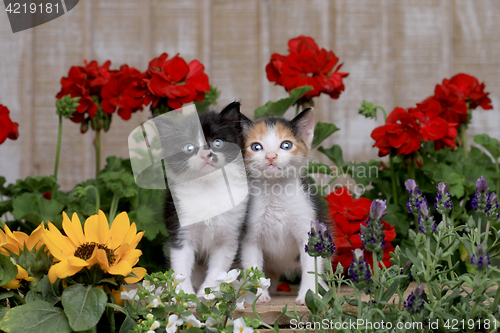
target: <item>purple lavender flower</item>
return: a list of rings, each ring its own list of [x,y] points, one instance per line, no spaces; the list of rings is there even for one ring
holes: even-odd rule
[[[480,193],[485,193],[489,191],[489,188],[486,180],[485,180],[484,176],[481,176],[476,182],[476,191]]]
[[[387,208],[386,200],[375,199],[372,203],[370,209],[370,218],[373,220],[379,220],[388,212],[384,212]]]
[[[474,267],[477,271],[481,271],[485,270],[488,265],[490,265],[490,256],[488,252],[485,256],[485,253],[482,244],[478,244],[477,249],[477,256],[476,254],[472,254],[470,262]]]
[[[476,190],[474,193],[474,197],[471,202],[472,207],[481,215],[489,219],[494,219],[500,217],[499,206],[497,196],[494,192],[489,193],[489,188],[486,180],[481,176],[476,182]]]
[[[405,186],[408,191],[410,195],[407,203],[408,213],[412,213],[416,216],[417,216],[421,206],[424,202],[427,204],[426,198],[422,196],[421,192],[418,188],[418,186],[413,179],[409,179],[405,182]]]
[[[353,252],[354,258],[351,263],[348,269],[348,277],[353,283],[355,287],[368,293],[370,293],[372,289],[371,271],[369,266],[364,258],[363,250],[359,249],[355,249]]]
[[[404,303],[404,308],[405,306],[406,310],[412,313],[417,313],[423,310],[424,308],[425,301],[424,300],[424,296],[425,294],[423,285],[419,285],[410,295]]]
[[[367,220],[365,225],[361,225],[361,233],[360,237],[363,243],[364,248],[368,251],[372,252],[376,252],[381,255],[384,247],[386,246],[386,242],[384,241],[385,235],[383,227],[383,222],[379,219],[386,214],[385,209],[387,208],[385,200],[376,199],[372,202],[370,210],[370,216]]]
[[[332,238],[325,225],[316,220],[311,222],[311,231],[308,233],[309,237],[308,242],[305,246],[305,252],[312,256],[316,257],[320,256],[326,258],[332,256],[335,251],[335,246]]]
[[[436,193],[434,208],[441,214],[445,214],[449,211],[453,209],[453,202],[452,202],[450,193],[447,189],[449,185],[442,183],[444,182],[440,182],[437,186],[437,195]]]
[[[428,236],[429,236],[436,231],[437,225],[434,220],[434,218],[430,212],[426,201],[421,204],[421,206],[419,211],[418,220],[418,230]]]

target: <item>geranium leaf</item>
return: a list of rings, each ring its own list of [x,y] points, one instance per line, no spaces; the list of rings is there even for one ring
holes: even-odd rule
[[[61,213],[64,207],[63,204],[56,200],[47,200],[39,193],[23,193],[23,194],[14,198],[12,203],[13,209],[12,213],[15,219],[19,220],[24,219],[29,222],[33,223],[33,225],[38,226],[43,221],[45,222],[50,221],[60,227],[62,220]]]
[[[500,156],[500,143],[498,139],[492,138],[486,134],[479,134],[474,136],[474,142],[484,147],[493,157],[497,161]]]
[[[31,193],[35,192],[39,193],[43,193],[59,188],[59,186],[54,176],[40,176],[38,177],[28,177],[25,179],[18,179],[15,184],[14,191],[18,193],[28,192]]]
[[[332,162],[334,162],[337,167],[342,167],[345,163],[343,159],[342,150],[340,146],[336,145],[335,145],[328,149],[322,148],[324,147],[319,147],[318,150],[319,151],[326,155]]]
[[[62,309],[54,307],[50,304],[42,300],[38,300],[27,304],[11,308],[0,322],[0,329],[6,332],[12,332],[37,333],[41,332],[62,333],[68,333],[72,332],[67,319]]]
[[[318,122],[316,125],[314,132],[314,138],[312,143],[312,147],[313,149],[316,147],[323,141],[332,134],[337,131],[340,130],[335,124],[331,123]]]
[[[130,220],[136,223],[138,230],[146,230],[145,237],[150,240],[154,240],[158,234],[166,235],[167,233],[163,217],[163,204],[164,196],[163,191],[139,188],[137,190],[137,195],[131,199],[131,208],[129,215]]]
[[[64,290],[61,301],[64,308],[64,312],[68,318],[70,327],[76,331],[85,331],[95,326],[99,321],[105,309],[107,299],[104,290],[90,286],[85,287],[81,285],[73,285]]]
[[[281,99],[275,102],[269,101],[264,105],[257,108],[254,112],[254,119],[256,119],[268,116],[276,116],[280,117],[284,115],[288,109],[309,91],[314,88],[310,86],[303,86],[297,88],[290,91],[290,96],[286,98]]]
[[[308,174],[323,174],[332,175],[332,171],[330,167],[327,165],[326,164],[317,162],[309,161],[307,170]]]

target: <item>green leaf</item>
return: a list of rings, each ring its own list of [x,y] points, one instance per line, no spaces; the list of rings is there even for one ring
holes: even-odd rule
[[[150,240],[154,240],[159,235],[166,235],[167,231],[165,225],[163,215],[163,211],[164,191],[139,188],[137,188],[138,194],[130,200],[132,210],[128,213],[130,220],[136,223],[138,230],[145,230],[145,237]]]
[[[45,222],[50,221],[60,227],[60,223],[62,222],[62,218],[61,213],[64,207],[63,204],[56,200],[47,200],[39,193],[25,193],[13,199],[13,209],[12,213],[15,219],[19,220],[24,219],[29,222],[33,223],[33,225],[38,226],[43,221]]]
[[[107,298],[105,292],[98,288],[90,286],[85,287],[81,285],[73,285],[64,290],[61,301],[64,308],[64,313],[67,315],[71,328],[76,331],[82,331],[87,330],[95,326],[99,321],[104,312]]]
[[[122,169],[123,170],[117,171],[113,171],[101,173],[99,177],[105,184],[106,188],[112,191],[116,196],[120,198],[124,197],[129,198],[137,195],[137,191],[138,187],[135,183],[132,173]]]
[[[42,332],[61,333],[69,333],[72,331],[68,323],[68,320],[62,309],[53,307],[52,305],[44,301],[38,300],[24,305],[11,308],[0,322],[0,329],[9,333],[38,333]]]
[[[331,123],[318,122],[316,125],[314,133],[314,138],[312,143],[312,147],[313,149],[316,147],[323,141],[332,134],[337,131],[340,130],[335,124]]]
[[[0,286],[5,284],[11,281],[15,278],[16,278],[18,271],[17,266],[13,264],[10,257],[6,255],[0,253]]]
[[[334,162],[337,167],[341,167],[341,166],[345,165],[345,163],[343,159],[343,155],[341,147],[337,145],[335,145],[328,149],[322,148],[324,147],[319,147],[318,150],[319,151],[326,155],[332,162]]]
[[[435,182],[443,182],[448,185],[448,189],[451,195],[459,198],[463,197],[465,193],[464,185],[465,177],[457,172],[449,166],[441,163],[430,166],[424,164],[422,169],[428,172],[432,175]]]
[[[303,86],[297,88],[290,91],[290,96],[286,98],[280,100],[276,102],[272,102],[270,101],[264,105],[257,108],[254,112],[254,119],[270,116],[276,116],[280,117],[284,115],[289,108],[294,104],[303,96],[309,91],[314,88],[310,86]]]
[[[120,327],[119,333],[127,333],[132,330],[137,323],[136,323],[134,319],[127,315],[121,326]]]
[[[306,294],[305,301],[306,305],[311,312],[313,314],[317,314],[318,310],[318,306],[315,299],[316,295],[309,289]]]
[[[14,193],[22,193],[26,192],[33,193],[31,192],[44,193],[59,188],[56,178],[53,176],[40,176],[36,177],[28,177],[24,180],[18,179],[14,187]]]
[[[32,288],[26,295],[25,299],[28,304],[37,300],[42,300],[52,305],[54,305],[59,302],[61,298],[57,295],[54,289],[54,285],[50,284],[49,280],[48,275],[44,275],[43,278],[38,281],[35,288]]]
[[[498,139],[492,138],[486,134],[479,134],[474,136],[474,142],[484,147],[493,157],[497,161],[500,156],[500,143]]]

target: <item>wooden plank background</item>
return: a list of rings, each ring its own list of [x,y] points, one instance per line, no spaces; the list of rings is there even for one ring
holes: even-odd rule
[[[12,34],[3,3],[0,7],[0,103],[9,107],[12,119],[20,124],[20,138],[16,141],[8,140],[0,146],[0,175],[5,175],[10,182],[20,177],[53,174],[57,129],[57,117],[54,111],[55,95],[60,89],[60,77],[66,76],[71,65],[81,65],[84,59],[111,60],[115,69],[124,63],[145,71],[150,60],[163,52],[173,55],[179,52],[186,60],[199,59],[205,66],[211,83],[222,91],[219,107],[235,99],[242,101],[244,114],[251,115],[254,109],[270,99],[275,100],[286,95],[285,90],[266,81],[265,67],[272,53],[287,53],[287,40],[301,34],[312,36],[320,46],[334,51],[350,75],[345,81],[346,90],[337,101],[322,96],[317,102],[318,120],[334,122],[340,129],[324,145],[341,144],[347,160],[366,160],[378,156],[369,133],[383,120],[375,122],[359,116],[356,111],[364,99],[383,105],[389,112],[394,106],[408,107],[432,94],[436,83],[459,72],[467,72],[485,82],[494,106],[494,111],[474,111],[469,136],[483,132],[500,139],[500,20],[500,2],[496,0],[359,0],[238,0],[84,0],[62,17],[33,29]],[[59,176],[64,189],[69,189],[77,183],[94,175],[93,132],[80,135],[78,125],[65,120]],[[109,132],[103,135],[103,158],[109,155],[128,156],[127,137],[131,130],[149,117],[148,111],[135,114],[127,123],[115,115]]]

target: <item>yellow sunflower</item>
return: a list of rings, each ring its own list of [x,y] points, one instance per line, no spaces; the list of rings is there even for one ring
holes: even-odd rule
[[[54,283],[57,278],[64,278],[75,274],[85,267],[90,267],[98,263],[102,270],[110,274],[125,276],[127,283],[142,279],[146,273],[145,268],[133,267],[138,261],[142,251],[135,248],[145,232],[138,232],[135,223],[130,223],[127,213],[123,212],[116,217],[110,228],[104,212],[100,211],[97,215],[93,215],[86,220],[83,230],[78,215],[74,213],[71,221],[64,211],[62,224],[66,237],[52,223],[48,222],[48,230],[44,231],[43,236],[44,242],[51,253],[58,262],[51,267],[48,274],[50,282]]]

